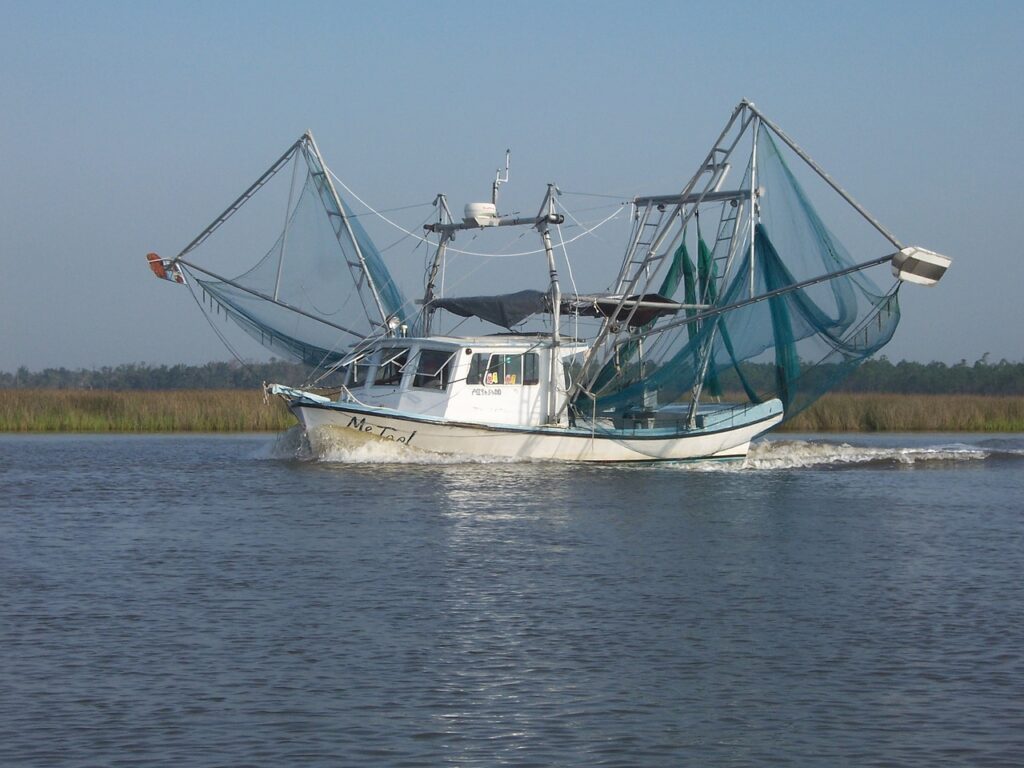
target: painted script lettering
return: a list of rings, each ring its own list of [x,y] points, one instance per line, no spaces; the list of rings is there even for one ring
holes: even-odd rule
[[[367,421],[365,417],[360,417],[352,416],[346,426],[351,429],[361,432],[373,434],[386,441],[394,441],[399,443],[409,445],[416,432],[415,430],[406,436],[401,436],[395,428],[376,424]]]

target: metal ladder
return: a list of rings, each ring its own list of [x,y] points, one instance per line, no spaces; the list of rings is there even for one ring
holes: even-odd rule
[[[636,233],[615,284],[614,292],[618,293],[624,290],[632,290],[639,282],[642,272],[650,273],[651,269],[657,266],[665,257],[665,253],[658,254],[652,253],[650,249],[662,227],[665,217],[665,206],[647,205],[643,209],[636,229]]]

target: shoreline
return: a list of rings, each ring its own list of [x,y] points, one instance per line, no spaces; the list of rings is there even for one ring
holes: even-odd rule
[[[208,390],[98,390],[0,389],[0,434],[88,433],[93,434],[210,434],[282,432],[295,425],[295,420],[279,398],[265,402],[261,391],[224,389]],[[850,433],[921,432],[1001,433],[1024,432],[1024,396],[873,394],[830,393],[772,433]]]

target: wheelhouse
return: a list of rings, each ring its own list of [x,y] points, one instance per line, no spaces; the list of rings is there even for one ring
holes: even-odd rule
[[[470,338],[390,338],[370,350],[354,355],[345,364],[345,386],[341,398],[369,405],[425,414],[439,418],[470,420],[499,424],[541,425],[548,422],[563,405],[572,381],[569,372],[573,357],[585,351],[585,347],[572,343],[553,346],[549,337],[520,336]],[[554,378],[551,367],[553,357],[556,361]]]

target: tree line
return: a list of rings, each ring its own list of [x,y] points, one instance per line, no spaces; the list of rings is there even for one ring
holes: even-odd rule
[[[263,381],[300,384],[306,381],[311,370],[306,366],[285,361],[273,360],[263,363],[213,362],[200,365],[152,365],[141,363],[86,369],[49,368],[33,372],[22,366],[14,373],[0,372],[0,388],[53,389],[154,390],[217,389],[245,389],[259,387]]]
[[[837,390],[849,392],[871,392],[928,394],[1024,395],[1024,362],[1013,363],[1003,359],[995,363],[989,363],[987,353],[971,365],[965,359],[951,366],[939,362],[923,363],[904,361],[893,363],[883,356],[865,361]]]
[[[33,373],[23,366],[13,373],[0,372],[0,389],[44,389],[165,390],[196,389],[245,389],[258,387],[265,381],[302,385],[309,380],[311,369],[304,365],[278,360],[261,363],[218,362],[201,365],[166,365],[130,364],[92,369],[49,368]],[[964,360],[952,365],[939,362],[924,363],[905,361],[894,363],[883,356],[865,362],[832,391],[930,394],[1024,395],[1024,362],[1013,363],[1004,359],[992,364],[986,355],[972,364]],[[770,363],[743,363],[744,373],[756,389],[766,388],[774,378],[774,366]]]
[[[850,374],[844,378],[844,372],[834,370],[837,366],[823,365],[815,369],[809,369],[810,380],[830,381],[833,375],[840,380],[838,384],[828,385],[826,389],[833,392],[854,393],[973,395],[1024,395],[1024,362],[1013,363],[1004,359],[992,364],[987,353],[973,364],[964,360],[952,365],[940,362],[921,363],[908,361],[892,362],[885,356],[864,361]],[[775,368],[771,363],[744,363],[740,365],[748,384],[757,392],[770,392],[776,383]],[[722,374],[722,383],[733,391],[739,391],[740,387],[734,371],[727,371]]]

